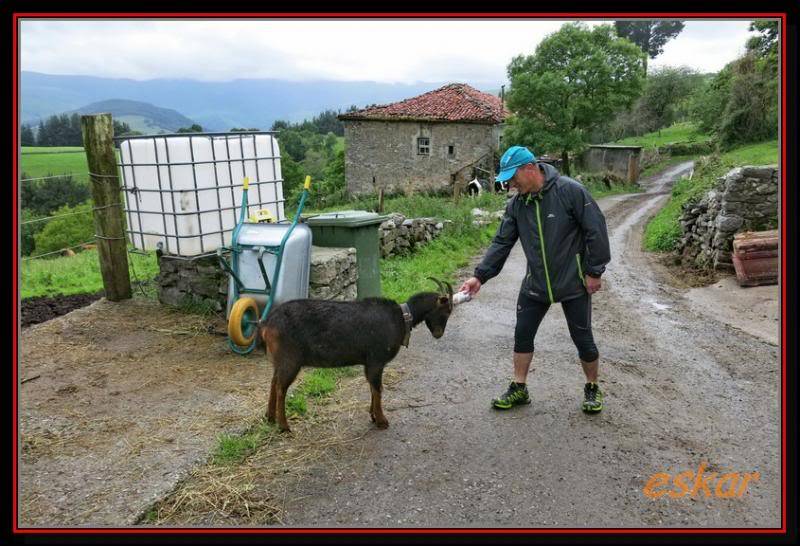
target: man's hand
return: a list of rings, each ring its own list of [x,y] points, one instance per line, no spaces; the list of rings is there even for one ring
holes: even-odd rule
[[[465,281],[461,287],[459,291],[462,292],[467,292],[471,296],[476,295],[479,291],[481,287],[482,283],[476,277],[472,277]]]
[[[590,295],[600,290],[601,288],[601,279],[592,277],[588,275],[585,275],[586,287],[587,291]]]

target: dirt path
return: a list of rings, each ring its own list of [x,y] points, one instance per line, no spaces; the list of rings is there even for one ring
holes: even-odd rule
[[[435,342],[423,328],[414,331],[409,348],[394,362],[405,378],[385,394],[391,428],[373,432],[297,482],[287,497],[301,499],[287,505],[283,523],[292,526],[534,527],[631,526],[780,526],[780,461],[779,348],[690,309],[681,292],[671,288],[639,249],[643,222],[662,204],[667,186],[688,167],[681,164],[650,183],[649,193],[611,198],[601,203],[609,222],[613,259],[604,278],[606,288],[594,297],[594,329],[601,356],[601,384],[606,394],[606,409],[597,416],[585,416],[579,408],[584,380],[559,306],[553,306],[540,327],[530,386],[534,404],[505,413],[490,410],[489,400],[503,391],[510,379],[514,321],[513,304],[525,266],[521,250],[516,246],[502,273],[485,286],[477,299],[457,310],[443,338]],[[694,471],[706,461],[710,472],[760,472],[760,480],[741,498],[646,498],[641,491],[652,473]]]

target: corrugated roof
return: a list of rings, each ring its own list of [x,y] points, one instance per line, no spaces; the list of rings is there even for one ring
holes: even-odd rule
[[[434,121],[497,124],[503,122],[510,112],[504,107],[499,97],[480,91],[466,84],[453,83],[421,95],[392,104],[372,107],[339,115],[340,120],[423,121]]]

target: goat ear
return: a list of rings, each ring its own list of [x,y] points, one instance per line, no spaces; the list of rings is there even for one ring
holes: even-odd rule
[[[448,296],[441,296],[441,294],[438,298],[438,304],[444,306],[448,306],[450,300]]]

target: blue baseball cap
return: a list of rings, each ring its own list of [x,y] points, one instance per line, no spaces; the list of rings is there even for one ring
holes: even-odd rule
[[[499,182],[504,182],[512,178],[519,167],[537,161],[535,155],[525,147],[521,146],[512,146],[506,150],[500,160],[500,172],[496,175],[495,180]]]

